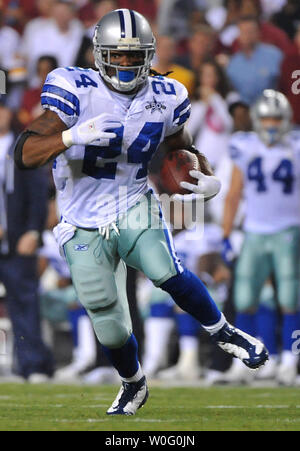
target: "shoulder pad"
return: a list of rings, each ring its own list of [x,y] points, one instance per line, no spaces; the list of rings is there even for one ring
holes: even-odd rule
[[[245,151],[247,151],[248,146],[250,142],[252,142],[257,139],[256,134],[252,132],[244,132],[238,131],[240,132],[235,132],[232,136],[229,143],[229,151],[230,157],[234,160],[236,160],[240,158]]]
[[[41,95],[41,103],[44,109],[49,109],[56,112],[63,121],[70,127],[75,119],[79,117],[80,113],[80,102],[79,97],[74,79],[66,68],[58,68],[49,73],[44,84]]]

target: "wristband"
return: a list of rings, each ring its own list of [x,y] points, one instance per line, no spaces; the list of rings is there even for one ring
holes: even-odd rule
[[[69,129],[62,132],[62,140],[64,145],[68,148],[72,146],[73,144],[72,138],[72,134],[71,129]]]

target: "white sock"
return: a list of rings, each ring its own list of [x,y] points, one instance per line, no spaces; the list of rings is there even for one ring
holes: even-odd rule
[[[296,366],[298,363],[299,356],[294,354],[290,351],[284,350],[281,354],[281,363],[282,365],[291,366]]]
[[[144,331],[145,333],[144,346],[143,367],[146,375],[151,375],[157,371],[161,366],[167,362],[168,352],[168,346],[171,332],[174,327],[174,320],[170,318],[159,318],[151,317],[145,320]]]
[[[219,321],[215,324],[210,326],[201,326],[211,335],[212,335],[216,333],[220,330],[222,329],[222,328],[226,323],[227,322],[225,317],[222,312],[221,315],[221,317]]]
[[[138,382],[144,375],[144,373],[141,367],[140,363],[139,362],[139,367],[137,371],[134,375],[135,376],[129,377],[131,378],[126,378],[122,377],[121,380],[128,383],[134,382]]]
[[[179,339],[179,345],[180,353],[182,353],[193,350],[198,350],[198,347],[199,341],[198,337],[190,336],[181,336]]]
[[[178,363],[177,363],[179,367],[198,367],[199,351],[199,341],[198,337],[188,336],[183,336],[179,338],[179,352],[180,350],[179,356]]]
[[[84,315],[79,318],[78,325],[78,344],[76,354],[76,364],[79,364],[79,366],[85,366],[93,364],[96,360],[97,351],[95,337],[92,324],[90,318]]]

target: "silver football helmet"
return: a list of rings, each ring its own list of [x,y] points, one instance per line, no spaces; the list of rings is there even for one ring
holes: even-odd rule
[[[292,123],[292,109],[290,104],[285,95],[277,91],[271,89],[263,90],[263,94],[252,107],[250,111],[252,121],[254,130],[260,137],[267,146],[271,146],[277,143],[290,131]],[[273,127],[263,127],[261,120],[265,118],[275,118],[281,120],[280,125]]]
[[[127,9],[119,9],[109,13],[102,18],[96,26],[93,39],[95,63],[103,79],[117,90],[121,92],[129,92],[145,82],[149,74],[152,59],[155,52],[155,39],[148,21],[139,13],[135,11]],[[143,64],[135,66],[126,67],[111,63],[111,51],[137,51],[142,53],[143,57]],[[113,68],[114,70],[108,74],[108,68]]]

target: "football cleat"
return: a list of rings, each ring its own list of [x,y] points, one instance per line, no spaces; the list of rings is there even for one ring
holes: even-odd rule
[[[255,377],[257,381],[258,380],[260,381],[267,380],[275,380],[276,378],[277,373],[278,369],[278,359],[271,355],[269,358],[268,362],[261,368],[260,368]]]
[[[237,359],[233,359],[232,365],[231,366],[224,374],[224,383],[235,384],[250,384],[254,381],[255,377],[255,371],[245,366],[241,360]]]
[[[295,385],[296,380],[298,371],[297,369],[297,365],[288,365],[281,363],[278,368],[277,371],[276,379],[278,384],[281,385],[287,386],[291,386]]]
[[[253,337],[227,323],[219,330],[219,331],[211,336],[214,342],[222,349],[226,352],[241,360],[245,365],[251,369],[256,369],[265,364],[269,357],[267,350],[261,342]]]
[[[177,364],[177,365],[167,368],[158,372],[157,374],[157,378],[163,380],[174,380],[174,379],[191,381],[192,380],[198,380],[200,377],[201,373],[200,368],[196,366],[190,367],[186,366],[186,367]]]
[[[134,415],[138,409],[142,407],[146,403],[148,396],[148,389],[145,376],[143,376],[138,382],[134,383],[123,382],[119,392],[115,400],[110,408],[105,412],[109,415]]]

